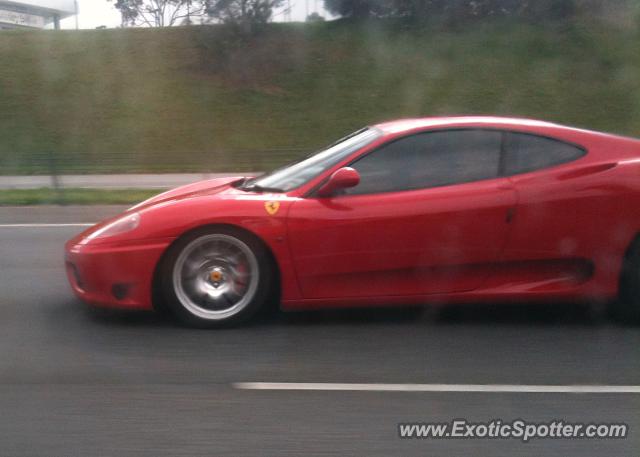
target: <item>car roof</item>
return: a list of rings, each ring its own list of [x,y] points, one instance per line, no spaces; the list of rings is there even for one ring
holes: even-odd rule
[[[392,134],[406,132],[424,128],[439,127],[474,126],[481,126],[499,128],[527,128],[554,129],[569,130],[586,133],[600,133],[593,131],[585,130],[544,121],[524,118],[515,118],[491,116],[451,116],[449,117],[429,117],[421,118],[403,119],[380,123],[373,126],[387,133]]]

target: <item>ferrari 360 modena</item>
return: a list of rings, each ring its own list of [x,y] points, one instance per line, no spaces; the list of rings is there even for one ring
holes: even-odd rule
[[[402,120],[366,127],[293,164],[257,177],[239,176],[203,181],[165,192],[85,231],[66,244],[66,269],[73,291],[84,301],[99,306],[131,309],[168,309],[185,324],[202,327],[215,327],[242,322],[272,302],[285,310],[318,309],[330,307],[391,306],[472,302],[603,303],[617,316],[631,320],[640,317],[640,140],[531,120],[490,117],[451,117]]]

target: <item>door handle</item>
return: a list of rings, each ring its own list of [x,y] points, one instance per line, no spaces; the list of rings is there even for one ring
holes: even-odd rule
[[[506,217],[506,221],[507,223],[511,223],[513,220],[515,216],[515,212],[516,212],[515,208],[512,207],[507,209]]]

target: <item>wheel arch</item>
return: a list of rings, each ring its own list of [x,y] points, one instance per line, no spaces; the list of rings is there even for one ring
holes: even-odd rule
[[[210,223],[191,228],[182,233],[171,242],[165,249],[156,264],[154,268],[151,284],[151,300],[153,308],[157,311],[164,311],[164,306],[162,296],[159,285],[160,271],[171,249],[180,241],[199,232],[206,233],[222,228],[248,236],[261,245],[267,254],[269,263],[273,268],[274,282],[274,287],[270,290],[271,300],[277,304],[280,304],[282,286],[281,281],[281,268],[277,259],[272,249],[266,241],[258,234],[246,228],[236,224],[228,223]]]

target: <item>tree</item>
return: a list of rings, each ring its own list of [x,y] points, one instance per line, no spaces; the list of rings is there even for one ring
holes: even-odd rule
[[[325,8],[332,13],[338,15],[345,17],[362,18],[381,14],[380,9],[393,3],[393,0],[325,0]]]
[[[317,12],[312,12],[314,13],[309,14],[306,19],[307,22],[324,22],[325,20],[325,18]]]
[[[230,24],[239,26],[244,30],[250,30],[257,25],[266,23],[271,19],[274,10],[283,4],[285,0],[206,0],[206,12],[213,19],[226,24]]]
[[[325,7],[333,13],[345,17],[361,18],[373,16],[382,17],[396,17],[414,20],[422,20],[432,17],[444,17],[453,22],[470,18],[481,18],[495,16],[518,16],[541,20],[552,19],[562,19],[570,17],[575,13],[577,1],[598,3],[609,0],[462,0],[325,0]]]
[[[115,3],[114,7],[120,11],[122,18],[122,24],[125,26],[139,26],[158,27],[171,26],[185,23],[190,24],[194,17],[202,17],[205,11],[205,0],[113,0]]]

